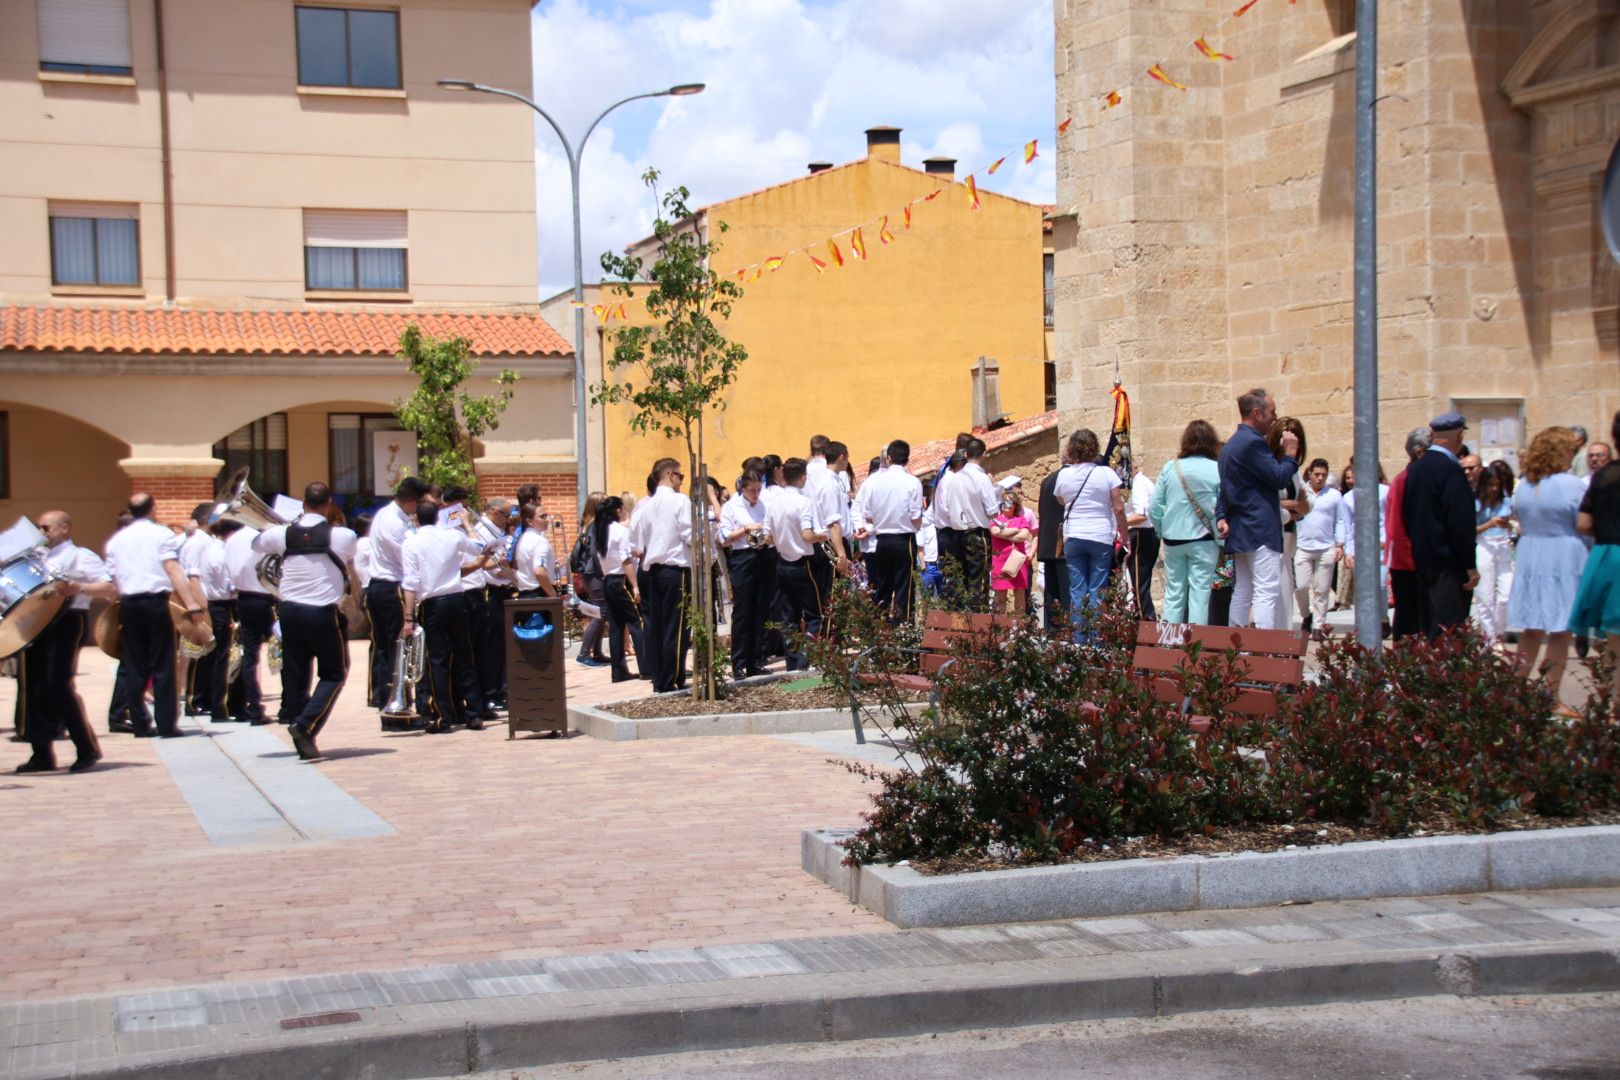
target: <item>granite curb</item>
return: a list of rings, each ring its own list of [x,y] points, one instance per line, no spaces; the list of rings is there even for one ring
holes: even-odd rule
[[[854,830],[806,829],[801,844],[801,868],[864,907],[901,928],[941,927],[1157,912],[1230,909],[1305,902],[1478,893],[1487,891],[1577,888],[1620,884],[1620,826],[1592,826],[1479,835],[1409,838],[1280,851],[1099,862],[944,875],[924,875],[905,864],[848,867],[841,844]]]
[[[832,708],[645,718],[628,718],[599,707],[572,705],[568,709],[568,728],[594,738],[613,741],[719,736],[776,735],[832,731],[853,727],[848,708]]]

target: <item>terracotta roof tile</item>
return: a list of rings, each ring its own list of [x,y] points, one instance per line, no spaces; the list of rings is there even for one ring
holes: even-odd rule
[[[986,443],[987,451],[992,452],[1020,442],[1027,438],[1055,429],[1058,423],[1056,410],[1019,419],[1002,427],[991,430],[977,428],[972,431]],[[931,478],[954,451],[956,436],[954,432],[950,436],[912,447],[907,469],[911,474],[923,478]],[[852,461],[851,471],[857,483],[864,480],[868,463],[863,461],[857,465]]]
[[[570,345],[539,315],[409,311],[176,309],[0,306],[0,353],[22,351],[167,355],[395,355],[401,333],[413,320],[429,337],[468,337],[475,355],[490,357],[563,356],[573,353]]]

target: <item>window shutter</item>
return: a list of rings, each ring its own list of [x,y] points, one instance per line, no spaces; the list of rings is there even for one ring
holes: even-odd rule
[[[48,204],[48,216],[54,218],[78,218],[122,220],[139,220],[139,209],[137,204],[115,203],[62,202],[52,200]]]
[[[308,210],[304,210],[304,242],[306,247],[377,248],[403,249],[407,247],[407,216],[405,211]]]
[[[130,24],[127,0],[37,0],[40,53],[41,62],[127,68],[131,66]]]

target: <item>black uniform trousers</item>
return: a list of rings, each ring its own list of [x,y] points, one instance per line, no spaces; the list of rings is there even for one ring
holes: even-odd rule
[[[760,648],[762,658],[785,654],[782,627],[786,625],[784,610],[778,580],[779,553],[773,546],[761,550],[764,564],[762,576],[764,582],[762,602],[764,629]]]
[[[1041,559],[1044,581],[1044,608],[1045,628],[1048,633],[1072,633],[1072,626],[1068,611],[1069,583],[1067,563],[1065,559]]]
[[[989,535],[987,529],[966,529],[938,528],[939,566],[944,577],[944,592],[947,599],[955,601],[968,611],[985,613],[989,607]]]
[[[1130,529],[1131,551],[1126,561],[1126,566],[1142,619],[1146,621],[1158,621],[1151,591],[1153,571],[1158,561],[1160,550],[1160,541],[1156,531],[1151,526]]]
[[[1471,592],[1465,588],[1466,572],[1451,567],[1437,571],[1419,571],[1418,575],[1427,598],[1426,621],[1422,630],[1431,640],[1448,630],[1461,627],[1468,622],[1471,603]]]
[[[685,620],[685,604],[690,591],[690,572],[688,568],[662,564],[645,567],[638,576],[642,594],[644,627],[642,657],[644,670],[650,669],[654,692],[668,692],[684,686],[686,673],[686,655],[690,642],[690,632]]]
[[[506,601],[516,596],[515,587],[501,585],[487,587],[486,616],[482,638],[474,644],[478,659],[480,688],[486,703],[505,707],[507,693],[504,606]]]
[[[802,631],[812,638],[818,637],[821,631],[823,611],[821,596],[815,584],[811,556],[794,561],[779,560],[777,574],[778,586],[784,609],[783,628],[789,639],[786,643],[787,671],[801,670],[808,667],[808,658],[804,653],[794,651],[792,635]]]
[[[223,666],[228,667],[229,637],[221,635],[219,621],[215,616],[214,605],[222,601],[209,601],[207,606],[216,646],[203,656],[194,658],[188,666],[184,700],[186,711],[193,715],[210,715],[215,673]],[[227,618],[226,629],[228,634],[229,622]]]
[[[27,733],[34,759],[55,767],[53,742],[59,729],[65,727],[81,761],[92,760],[99,756],[99,747],[89,727],[74,685],[77,659],[87,620],[87,611],[66,609],[29,644],[21,658],[21,680],[19,700],[26,699]]]
[[[379,709],[385,707],[392,686],[397,645],[404,621],[403,599],[400,582],[374,577],[367,585],[364,602],[371,627],[367,700],[369,707]]]
[[[1405,570],[1391,569],[1389,573],[1391,589],[1394,599],[1394,612],[1392,622],[1392,637],[1396,640],[1425,633],[1430,622],[1428,590],[1415,570]]]
[[[613,682],[624,681],[639,677],[648,677],[647,660],[644,643],[642,615],[630,594],[626,577],[623,573],[606,576],[603,582],[604,599],[601,608],[609,640],[609,650]],[[637,674],[633,675],[629,670],[626,657],[624,635],[627,629],[636,652]]]
[[[313,738],[318,734],[328,718],[346,678],[348,667],[348,654],[338,607],[334,605],[309,605],[282,601],[279,606],[283,650],[281,714],[287,723]],[[312,668],[316,678],[314,690],[310,691]]]
[[[425,635],[427,702],[418,701],[418,712],[440,729],[464,722],[463,703],[479,697],[468,614],[469,605],[460,592],[421,600],[418,604],[419,620]]]
[[[206,683],[197,671],[197,664],[193,664],[193,677],[197,680],[202,699],[194,705],[193,712],[205,713],[214,721],[225,721],[231,718],[226,705],[229,683],[230,656],[236,611],[235,600],[210,600],[208,608],[215,644],[214,649],[203,659],[209,661]]]
[[[239,721],[265,723],[259,668],[260,650],[272,635],[276,614],[274,600],[268,593],[239,592],[237,601],[238,625],[238,639],[243,650],[237,682],[240,688],[240,704],[232,716]]]
[[[914,608],[914,593],[913,586],[916,557],[916,539],[913,533],[891,533],[878,535],[875,549],[866,558],[868,577],[878,609],[883,611],[891,624],[911,620]]]
[[[727,564],[732,593],[731,648],[731,666],[735,677],[742,678],[762,668],[763,627],[766,617],[767,575],[775,572],[766,549],[727,550]]]
[[[482,716],[485,711],[488,691],[482,677],[486,665],[481,650],[488,632],[489,612],[487,592],[484,588],[462,591],[462,598],[467,611],[468,634],[472,680],[471,697],[463,700],[464,714],[470,717]]]
[[[144,689],[149,678],[153,683],[156,730],[158,735],[172,735],[178,732],[178,708],[175,663],[175,632],[168,605],[170,593],[165,591],[124,596],[120,599],[122,655],[119,678],[136,735],[152,734],[153,715],[148,713],[144,701]]]

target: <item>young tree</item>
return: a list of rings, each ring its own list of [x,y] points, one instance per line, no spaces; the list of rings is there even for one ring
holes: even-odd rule
[[[592,387],[594,403],[632,405],[632,429],[680,439],[684,442],[689,464],[692,534],[692,623],[700,629],[695,644],[693,694],[701,700],[713,700],[718,692],[711,568],[715,553],[708,515],[704,441],[706,415],[725,408],[725,396],[747,354],[742,345],[727,340],[721,329],[743,292],[737,283],[722,278],[710,268],[719,242],[705,235],[688,204],[689,190],[679,186],[658,198],[658,171],[650,169],[641,178],[653,192],[660,209],[653,228],[659,251],[649,270],[638,257],[608,253],[602,256],[603,271],[622,282],[616,288],[621,295],[634,296],[638,284],[651,323],[624,327],[613,334],[608,378]]]
[[[418,443],[418,476],[425,482],[445,487],[462,486],[476,492],[476,475],[473,465],[474,441],[496,428],[514,393],[512,386],[520,376],[505,368],[492,380],[497,388],[494,394],[474,395],[459,389],[479,365],[470,355],[471,341],[458,337],[440,340],[423,335],[414,321],[401,334],[398,358],[405,362],[420,384],[409,398],[394,401],[394,413],[403,427],[416,431]]]

